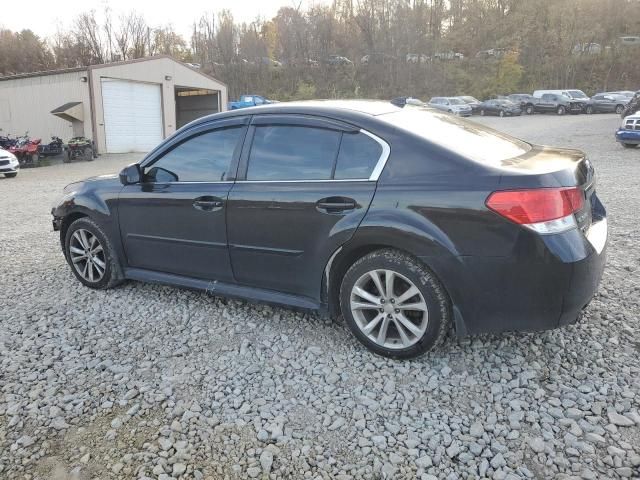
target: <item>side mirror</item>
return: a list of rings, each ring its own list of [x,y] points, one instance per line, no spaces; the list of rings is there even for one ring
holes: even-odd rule
[[[142,175],[141,173],[140,166],[136,163],[129,165],[122,170],[119,175],[120,181],[123,185],[128,185],[140,183]]]

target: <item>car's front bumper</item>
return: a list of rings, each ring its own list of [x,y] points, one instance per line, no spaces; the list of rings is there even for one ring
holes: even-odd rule
[[[20,166],[18,162],[15,163],[11,163],[4,165],[0,165],[0,174],[11,173],[15,173],[19,172]]]
[[[640,144],[640,130],[619,129],[615,135],[616,140],[621,143],[632,144]]]

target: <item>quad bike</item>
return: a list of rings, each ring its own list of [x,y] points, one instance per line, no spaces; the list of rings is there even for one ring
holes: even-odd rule
[[[7,150],[16,143],[17,139],[15,138],[11,138],[10,134],[6,135],[0,135],[0,148]]]
[[[63,150],[63,142],[60,138],[56,136],[51,136],[51,142],[47,144],[40,144],[38,147],[38,152],[41,157],[56,156],[62,154]]]
[[[15,144],[8,149],[8,151],[15,155],[19,162],[21,167],[37,167],[39,164],[39,156],[38,147],[41,142],[41,139],[32,139],[29,137],[27,132],[24,136],[18,137]]]
[[[67,143],[67,158],[63,160],[66,163],[79,158],[83,159],[87,161],[91,161],[95,158],[97,158],[92,140],[82,137],[74,137]]]

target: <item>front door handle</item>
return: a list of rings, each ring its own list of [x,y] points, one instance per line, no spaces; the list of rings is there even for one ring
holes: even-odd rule
[[[199,210],[206,211],[215,211],[221,209],[223,206],[223,202],[221,198],[210,196],[202,196],[194,199],[193,203],[193,207]]]
[[[336,196],[334,197],[330,197],[324,198],[316,202],[316,208],[320,211],[324,213],[342,213],[356,208],[357,204],[355,200],[350,198]]]

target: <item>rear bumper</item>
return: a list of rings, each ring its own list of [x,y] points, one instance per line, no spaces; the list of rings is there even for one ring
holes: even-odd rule
[[[620,129],[615,133],[616,141],[621,143],[634,144],[640,144],[640,131],[630,130],[624,129]]]
[[[469,334],[494,333],[506,331],[538,331],[551,329],[576,322],[583,309],[590,301],[597,291],[606,261],[607,229],[606,219],[603,215],[584,233],[576,229],[560,234],[544,236],[532,235],[525,232],[515,246],[512,255],[505,257],[485,257],[471,256],[457,257],[454,263],[439,263],[432,258],[423,258],[425,262],[431,265],[443,282],[452,299],[457,333],[461,336]]]

